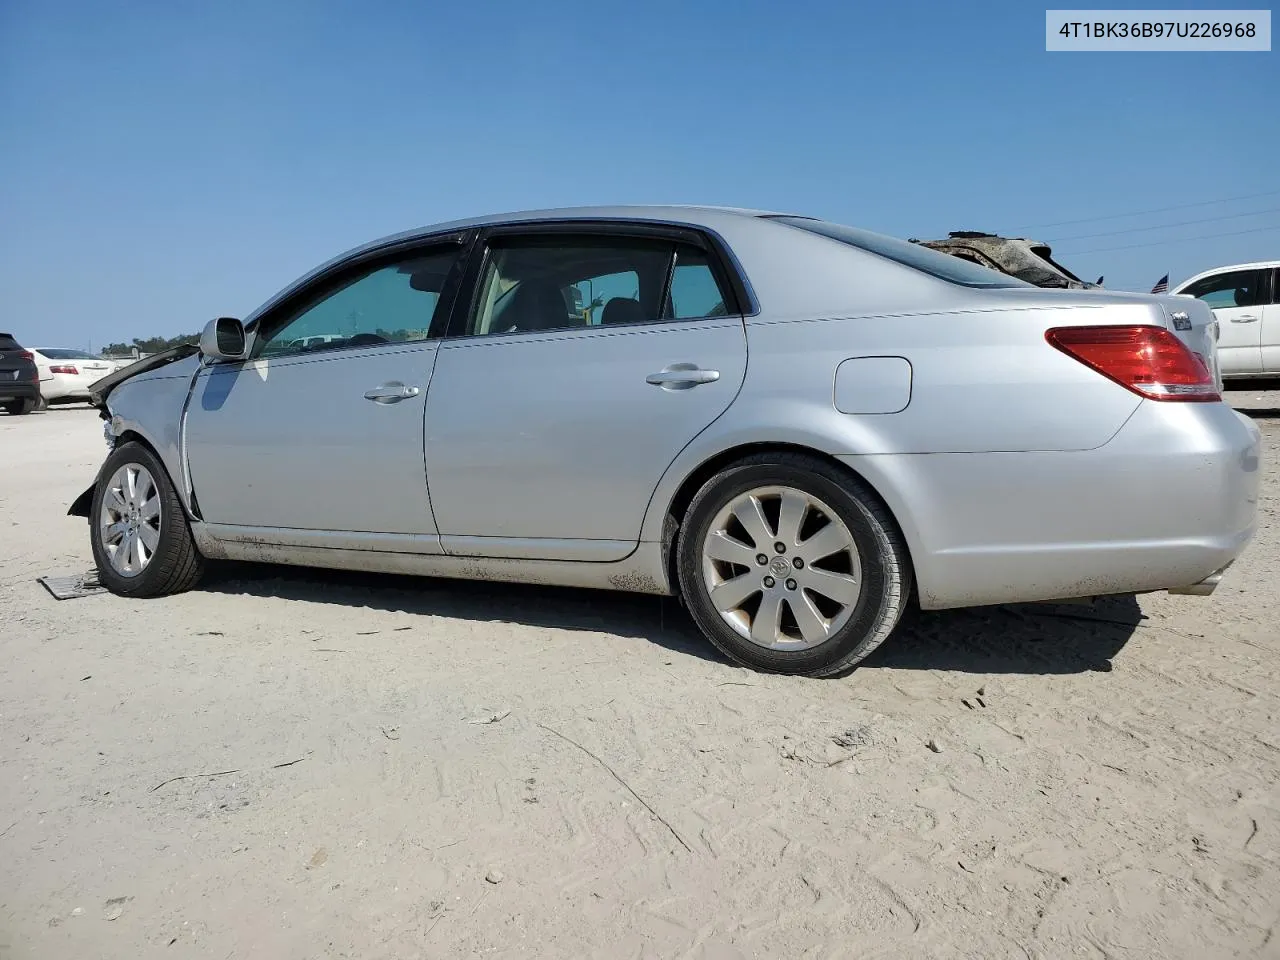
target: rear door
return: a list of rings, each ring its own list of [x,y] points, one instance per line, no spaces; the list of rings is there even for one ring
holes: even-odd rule
[[[1260,269],[1222,271],[1203,277],[1181,288],[1176,292],[1198,298],[1206,303],[1214,313],[1219,325],[1217,349],[1221,372],[1226,377],[1255,375],[1263,371],[1261,341],[1264,288],[1269,282],[1268,272]]]
[[[470,308],[456,310],[449,336],[441,346],[426,409],[426,461],[431,498],[444,550],[457,555],[607,561],[620,559],[635,549],[648,502],[661,476],[683,447],[730,406],[744,378],[747,354],[742,312],[717,248],[694,231],[622,225],[564,224],[551,227],[499,228],[487,232],[473,261]]]

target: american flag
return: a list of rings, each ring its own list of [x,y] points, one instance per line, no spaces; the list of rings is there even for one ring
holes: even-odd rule
[[[1151,290],[1151,294],[1162,294],[1167,293],[1169,276],[1166,273]]]

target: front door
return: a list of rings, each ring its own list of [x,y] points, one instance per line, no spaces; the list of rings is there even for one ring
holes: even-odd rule
[[[1250,269],[1224,272],[1201,278],[1178,292],[1202,299],[1213,311],[1218,322],[1219,332],[1217,346],[1220,370],[1224,377],[1258,375],[1263,369],[1261,334],[1267,275],[1265,270]]]
[[[584,233],[523,234],[507,231],[491,235],[474,277],[471,309],[455,311],[455,328],[441,346],[427,403],[426,454],[430,492],[444,550],[458,555],[606,561],[621,559],[635,548],[649,500],[662,475],[683,447],[730,406],[744,377],[747,354],[744,325],[724,281],[724,269],[712,252],[675,239]]]
[[[423,453],[423,408],[437,353],[437,341],[427,340],[434,315],[445,308],[457,281],[461,246],[451,244],[401,253],[321,279],[257,322],[249,361],[213,364],[200,372],[187,410],[184,440],[193,490],[203,518],[209,523],[299,530],[432,535],[435,531],[425,480]]]

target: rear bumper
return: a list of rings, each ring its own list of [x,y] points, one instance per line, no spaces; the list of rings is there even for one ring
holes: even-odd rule
[[[1220,582],[1230,564],[1228,564],[1208,577],[1196,583],[1181,587],[1170,588],[1169,593],[1174,594],[1200,596],[1208,596],[1212,594]]]
[[[41,392],[47,401],[72,400],[79,400],[88,401],[90,393],[90,383],[85,381],[85,377],[61,374],[54,374],[49,378],[41,381]]]
[[[40,395],[39,383],[35,381],[0,381],[0,401],[5,401],[17,399],[38,399]]]
[[[41,390],[46,400],[51,402],[70,401],[88,402],[90,398],[90,391],[86,388],[56,386]]]
[[[842,458],[881,490],[901,522],[911,548],[921,605],[928,609],[1184,588],[1204,582],[1239,557],[1254,533],[1260,472],[1260,432],[1254,423],[1223,404],[1175,404],[1146,401],[1110,442],[1092,451],[957,454]]]

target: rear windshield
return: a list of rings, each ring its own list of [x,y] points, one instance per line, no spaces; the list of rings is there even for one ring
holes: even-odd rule
[[[1033,285],[1002,273],[959,258],[895,238],[852,227],[811,218],[780,216],[770,218],[807,231],[824,236],[904,265],[940,279],[968,287],[985,288],[1013,288]]]
[[[0,350],[5,351],[14,351],[23,349],[11,335],[5,334],[0,334]]]
[[[54,348],[42,349],[38,351],[48,359],[68,360],[73,359],[91,359],[96,360],[101,358],[86,352],[72,349]]]

